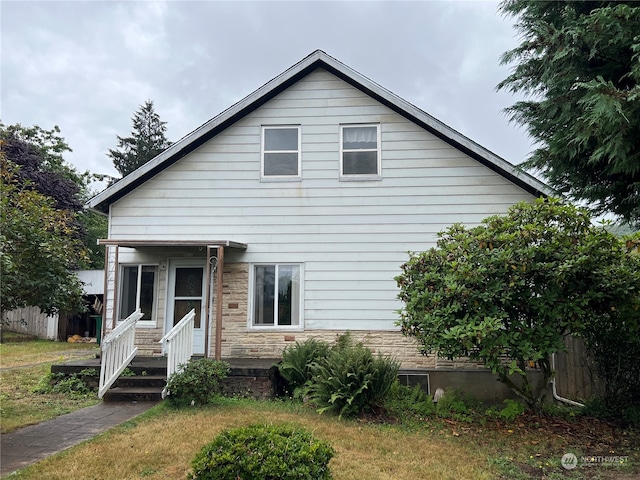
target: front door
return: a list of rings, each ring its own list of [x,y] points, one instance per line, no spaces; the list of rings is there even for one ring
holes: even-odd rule
[[[205,293],[206,287],[204,262],[175,261],[171,263],[168,288],[169,292],[166,327],[167,332],[185,316],[191,309],[195,309],[193,354],[204,355],[205,325]]]

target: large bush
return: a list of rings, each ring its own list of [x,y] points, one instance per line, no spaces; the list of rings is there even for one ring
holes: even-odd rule
[[[326,358],[312,366],[314,373],[309,392],[311,401],[318,405],[318,412],[332,411],[337,413],[341,416],[353,416],[368,412],[374,411],[384,405],[384,400],[391,387],[397,380],[399,365],[393,358],[374,354],[360,343],[353,344],[349,336],[345,335],[339,339],[337,345],[333,347]]]
[[[203,358],[180,366],[182,368],[171,375],[167,381],[167,386],[168,400],[172,403],[178,405],[206,405],[219,391],[219,387],[220,381],[228,375],[229,369],[228,363],[207,358]]]
[[[188,476],[192,480],[291,480],[295,479],[328,480],[332,478],[328,465],[334,453],[332,447],[324,441],[318,440],[303,430],[289,426],[271,426],[258,424],[223,432],[212,442],[204,446],[192,462],[192,473]]]
[[[313,370],[312,365],[322,362],[327,356],[331,349],[330,345],[326,342],[311,338],[301,342],[296,342],[295,345],[289,346],[283,351],[281,364],[278,364],[279,373],[287,383],[289,390],[295,398],[302,398],[307,388],[313,377]]]
[[[593,339],[609,325],[619,339],[638,337],[639,278],[636,258],[632,260],[620,240],[601,227],[594,226],[587,211],[552,199],[539,199],[534,204],[520,203],[510,208],[507,215],[488,217],[478,227],[470,228],[457,224],[440,233],[436,247],[425,252],[412,254],[396,279],[400,288],[399,298],[404,302],[400,323],[404,334],[418,338],[423,354],[436,352],[448,358],[465,357],[481,362],[495,373],[499,379],[524,399],[529,408],[539,412],[552,374],[550,356],[564,348],[563,337],[570,333],[587,334]],[[526,373],[531,363],[542,373],[539,381],[533,381]],[[615,354],[615,341],[607,341],[608,348]]]
[[[585,340],[586,346],[595,361],[596,374],[604,388],[599,399],[590,402],[589,406],[605,404],[609,413],[605,416],[622,419],[633,424],[640,425],[640,234],[634,237],[627,237],[623,242],[616,245],[614,250],[619,258],[617,262],[609,262],[600,269],[601,275],[599,287],[607,290],[610,294],[603,299],[603,312],[582,326],[581,333]]]

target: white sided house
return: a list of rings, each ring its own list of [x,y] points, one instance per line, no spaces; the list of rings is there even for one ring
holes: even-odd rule
[[[277,359],[286,346],[310,337],[333,340],[337,334],[348,331],[376,352],[394,355],[406,369],[446,367],[444,360],[420,355],[413,340],[404,338],[396,324],[400,304],[395,280],[410,251],[423,251],[435,245],[436,233],[457,221],[473,226],[489,215],[505,213],[513,203],[553,193],[547,186],[320,50],[315,52],[171,146],[159,156],[93,198],[87,206],[109,216],[109,238],[100,241],[107,249],[104,325],[107,333],[138,308],[143,313],[134,330],[139,354],[161,355],[160,339],[194,308],[193,353],[223,359]]]

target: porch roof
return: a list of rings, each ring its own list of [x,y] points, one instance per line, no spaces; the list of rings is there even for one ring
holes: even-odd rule
[[[216,247],[220,246],[239,249],[246,250],[248,245],[244,243],[227,240],[152,240],[130,239],[98,239],[98,245],[114,246],[135,248],[146,247]]]

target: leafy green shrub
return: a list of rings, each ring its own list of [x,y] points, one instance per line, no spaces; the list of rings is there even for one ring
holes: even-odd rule
[[[169,377],[167,382],[168,400],[175,405],[204,405],[210,402],[211,398],[219,392],[219,382],[229,374],[229,367],[228,363],[207,358],[196,360],[192,361],[185,365],[181,365],[183,369],[174,373]]]
[[[135,372],[128,367],[126,367],[121,373],[119,377],[131,377],[136,375]]]
[[[506,406],[497,413],[498,417],[506,421],[510,422],[514,421],[517,417],[521,415],[526,411],[526,407],[519,401],[515,400],[507,399],[503,401]]]
[[[584,413],[584,407],[580,407],[568,405],[563,403],[555,402],[546,402],[543,408],[543,412],[545,415],[560,418],[567,420],[574,418]]]
[[[319,407],[318,412],[332,411],[337,412],[341,416],[354,416],[383,406],[385,397],[393,384],[397,379],[399,364],[394,359],[380,355],[374,356],[372,352],[360,343],[353,345],[348,335],[343,335],[324,361],[312,365],[314,374],[309,393],[311,400]]]
[[[386,398],[384,404],[388,414],[393,415],[404,420],[413,417],[422,419],[435,413],[436,407],[431,396],[430,396],[418,385],[411,387],[405,386],[396,381],[392,385]]]
[[[312,365],[320,362],[326,358],[331,350],[331,346],[326,342],[311,338],[301,342],[296,342],[294,346],[289,346],[283,351],[282,360],[278,367],[280,374],[288,384],[289,391],[293,394],[294,398],[302,398],[313,376],[313,370]]]
[[[621,399],[617,402],[596,397],[586,401],[584,409],[580,412],[582,415],[591,416],[607,420],[613,420],[636,427],[640,427],[640,404],[636,403],[629,399]]]
[[[492,370],[499,380],[525,400],[528,408],[537,413],[541,412],[553,372],[550,356],[565,349],[564,339],[567,334],[581,334],[586,340],[587,346],[606,373],[608,389],[616,396],[627,393],[640,397],[640,361],[637,352],[640,347],[640,260],[637,250],[640,240],[627,239],[627,246],[603,228],[593,225],[588,211],[553,199],[540,199],[531,204],[523,202],[511,207],[507,215],[487,217],[476,228],[456,224],[439,233],[436,247],[421,253],[412,253],[396,278],[403,303],[400,324],[403,334],[417,339],[422,354],[436,353],[449,359],[466,357]],[[531,361],[541,375],[529,376]]]
[[[474,412],[482,409],[482,404],[471,395],[456,389],[445,390],[444,395],[440,398],[436,406],[436,414],[442,418],[451,418],[460,421],[464,421],[468,422],[472,420]]]
[[[83,372],[67,375],[63,373],[50,373],[42,377],[32,392],[39,394],[51,394],[51,393],[68,395],[74,397],[85,397],[95,393],[95,389],[90,388],[84,378]]]
[[[256,479],[264,480],[314,479],[327,480],[332,478],[328,464],[334,453],[332,447],[324,441],[318,440],[303,430],[288,426],[272,426],[256,424],[223,432],[212,442],[204,446],[192,461],[192,473],[188,476],[192,480],[242,480]]]

